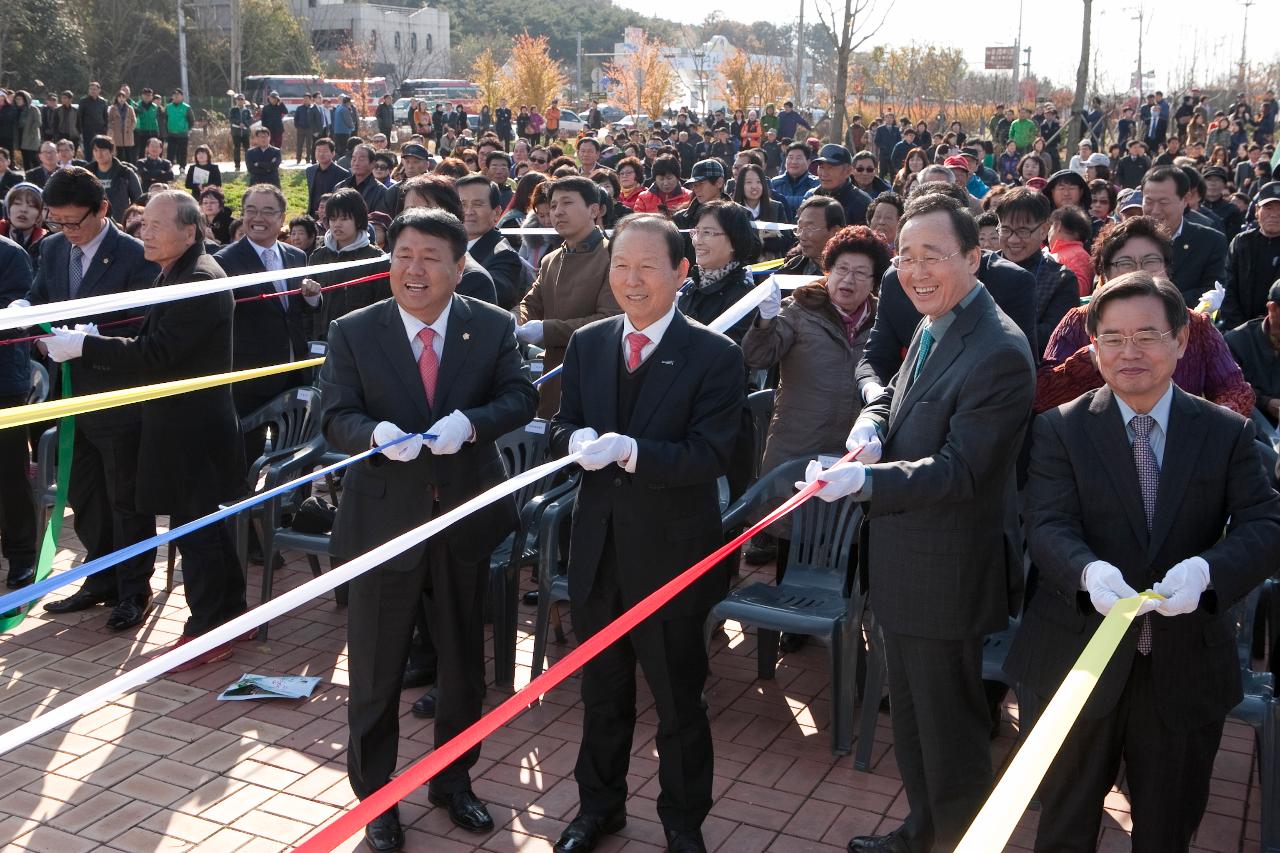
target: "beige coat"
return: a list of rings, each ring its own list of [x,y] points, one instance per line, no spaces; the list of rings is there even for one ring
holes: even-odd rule
[[[780,372],[761,470],[762,476],[784,462],[802,456],[843,455],[845,440],[862,406],[854,375],[875,318],[875,298],[851,345],[845,336],[843,326],[822,281],[797,289],[792,298],[785,301],[778,317],[766,328],[753,324],[741,343],[748,367],[766,368],[779,363]],[[772,535],[787,537],[789,526],[784,519],[770,528]]]
[[[609,252],[607,239],[603,239],[591,252],[567,253],[563,247],[548,253],[541,260],[537,279],[518,307],[518,321],[522,324],[530,320],[543,320],[544,373],[562,364],[569,339],[575,330],[591,322],[621,313],[608,282]],[[538,417],[549,418],[559,409],[560,382],[558,377],[541,384]]]
[[[133,106],[127,106],[123,120],[116,104],[112,102],[108,108],[108,125],[107,134],[118,148],[123,147],[130,148],[134,146],[134,132],[136,124],[136,115]]]

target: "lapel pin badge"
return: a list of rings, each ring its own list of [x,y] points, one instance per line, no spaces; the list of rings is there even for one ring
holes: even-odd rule
[[[462,335],[462,340],[465,341],[469,341],[471,336],[470,336],[469,332],[464,332]]]
[[[661,363],[664,365],[670,366],[674,366],[675,363],[674,360],[663,360]]]

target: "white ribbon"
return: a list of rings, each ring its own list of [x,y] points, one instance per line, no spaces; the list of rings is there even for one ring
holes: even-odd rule
[[[308,601],[379,566],[485,506],[577,461],[581,455],[576,453],[536,467],[495,486],[448,512],[396,537],[347,563],[301,585],[176,648],[148,660],[126,673],[0,735],[0,756],[97,708],[186,662],[234,639]]]
[[[19,329],[67,319],[130,309],[222,292],[273,281],[309,276],[362,266],[386,260],[384,256],[274,271],[267,271],[224,278],[168,285],[105,295],[80,298],[25,307],[0,309],[0,330]]]
[[[721,333],[725,333],[744,317],[761,304],[771,291],[775,281],[782,290],[790,290],[820,280],[820,276],[790,275],[782,275],[774,274],[758,284],[709,324],[709,328]]]
[[[546,227],[528,227],[526,228],[507,228],[499,229],[501,234],[505,236],[531,235],[542,236],[553,236],[559,234],[554,228]],[[760,221],[753,221],[753,225],[757,230],[772,231],[788,231],[793,230],[798,226],[790,223],[780,223]],[[606,235],[612,235],[614,229],[606,229]],[[689,233],[690,229],[682,229],[680,233]]]

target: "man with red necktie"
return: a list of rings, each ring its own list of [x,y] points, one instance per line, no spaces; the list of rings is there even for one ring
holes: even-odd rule
[[[522,372],[510,313],[454,292],[465,266],[467,235],[460,221],[446,211],[414,208],[396,217],[388,231],[391,298],[345,315],[330,325],[328,356],[321,375],[324,435],[334,448],[351,454],[401,440],[348,469],[331,539],[336,559],[349,560],[455,507],[507,478],[494,440],[533,419],[538,394]],[[516,525],[517,507],[509,497],[478,510],[440,533],[350,582],[348,644],[350,677],[348,775],[355,794],[363,799],[388,782],[397,765],[399,694],[420,599],[426,593],[431,632],[439,653],[435,745],[439,747],[479,718],[484,689],[483,596],[489,554]],[[454,823],[473,832],[492,832],[493,820],[471,789],[469,771],[480,754],[477,746],[430,781],[429,801],[446,808]],[[394,806],[366,826],[366,844],[376,851],[401,850],[405,838]]]

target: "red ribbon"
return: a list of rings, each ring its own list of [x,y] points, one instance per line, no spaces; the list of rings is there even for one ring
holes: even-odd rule
[[[370,282],[389,277],[389,272],[383,272],[344,282],[325,286],[320,289],[320,293]],[[258,301],[266,299],[279,298],[300,294],[301,287],[281,292],[262,293],[233,300],[235,304]],[[31,342],[51,337],[52,334],[42,334],[16,338],[0,340],[0,346]],[[144,317],[139,316],[125,318],[100,324],[98,328],[103,329],[140,322]]]
[[[328,853],[436,775],[567,678],[610,645],[657,611],[749,539],[805,502],[825,485],[825,481],[817,480],[807,486],[752,526],[649,595],[605,628],[580,644],[566,656],[522,689],[446,743],[421,759],[347,812],[319,830],[295,849],[295,853]],[[842,458],[841,462],[853,461],[864,447],[860,444]]]

